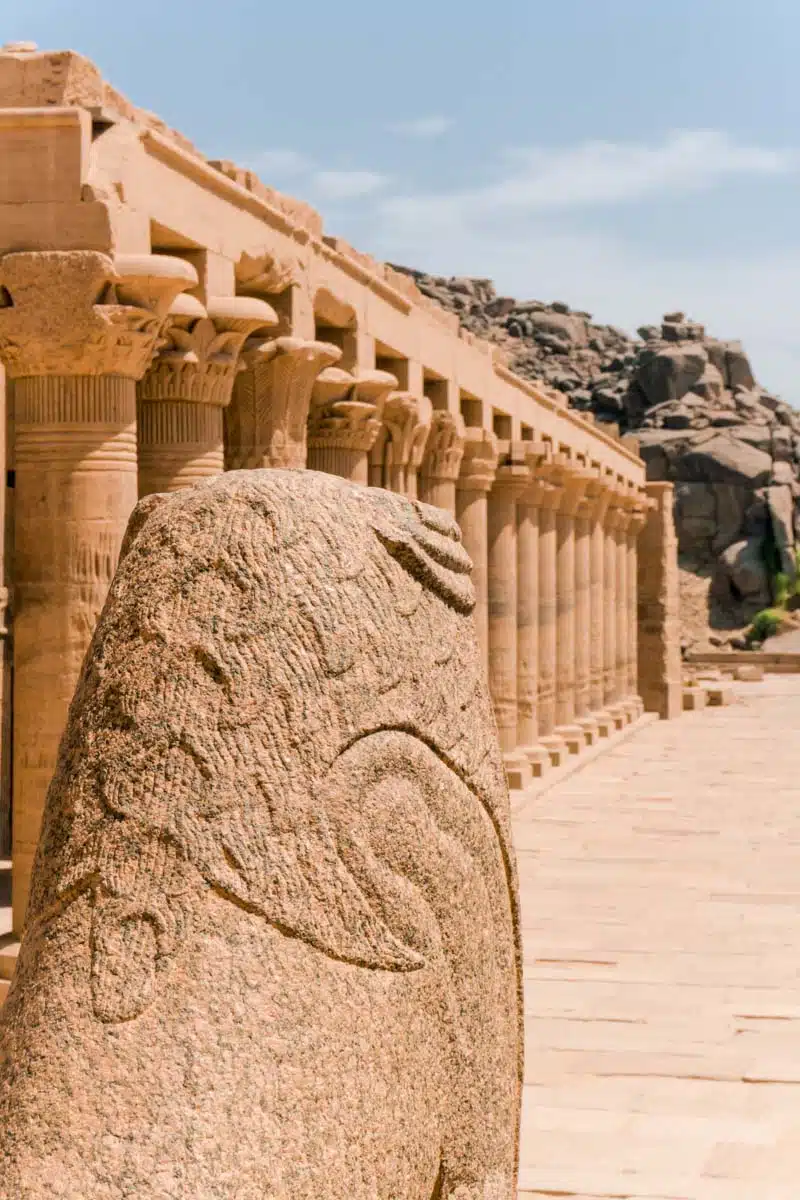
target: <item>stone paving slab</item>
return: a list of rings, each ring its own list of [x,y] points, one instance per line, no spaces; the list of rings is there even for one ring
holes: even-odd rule
[[[800,735],[800,677],[770,675],[763,683],[735,685],[736,703],[650,726],[544,795],[527,800],[513,816],[520,871],[525,957],[526,1066],[520,1182],[520,1197],[570,1197],[574,1200],[800,1200]]]

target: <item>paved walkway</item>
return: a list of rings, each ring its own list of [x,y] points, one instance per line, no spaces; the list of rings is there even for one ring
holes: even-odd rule
[[[800,1200],[800,677],[771,677],[762,684],[738,687],[738,704],[653,725],[537,800],[525,802],[515,821],[522,890],[525,948],[527,1059],[520,1196],[653,1200]]]

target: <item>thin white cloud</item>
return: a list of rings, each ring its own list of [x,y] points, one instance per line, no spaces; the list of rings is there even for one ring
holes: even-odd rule
[[[253,157],[248,164],[251,169],[264,177],[268,181],[269,176],[278,177],[285,177],[301,175],[310,170],[313,165],[309,159],[301,153],[294,150],[277,148],[262,151]]]
[[[324,170],[315,172],[311,178],[311,186],[314,193],[322,199],[334,201],[360,199],[374,194],[383,188],[388,180],[385,175],[367,170]]]
[[[392,123],[387,128],[392,132],[404,136],[421,140],[439,138],[449,131],[454,124],[453,119],[443,115],[431,115]]]
[[[506,151],[495,181],[468,190],[396,197],[389,202],[391,217],[414,222],[419,219],[449,221],[455,218],[493,214],[546,212],[636,202],[655,196],[686,194],[708,189],[734,176],[779,175],[798,168],[798,152],[738,144],[727,134],[714,131],[686,131],[673,133],[657,146],[596,141],[558,149],[524,148]]]

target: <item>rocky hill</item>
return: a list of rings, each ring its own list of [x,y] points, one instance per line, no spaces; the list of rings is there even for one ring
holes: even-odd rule
[[[395,267],[413,277],[421,291],[458,316],[465,328],[502,346],[520,376],[542,381],[566,394],[571,405],[638,437],[650,480],[672,480],[676,486],[676,517],[682,573],[685,645],[740,644],[741,634],[756,613],[776,602],[776,593],[796,580],[800,519],[800,413],[757,383],[742,343],[707,336],[704,326],[677,312],[665,315],[660,325],[643,325],[633,337],[617,327],[593,323],[591,315],[560,302],[522,301],[498,295],[490,280],[433,276],[407,268]]]

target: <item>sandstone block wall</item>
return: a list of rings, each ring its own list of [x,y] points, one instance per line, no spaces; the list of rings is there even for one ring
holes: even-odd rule
[[[75,681],[117,561],[123,529],[138,495],[181,489],[231,467],[307,467],[430,501],[457,516],[474,566],[477,628],[510,778],[515,785],[642,711],[637,686],[637,540],[648,506],[644,466],[636,451],[567,407],[563,397],[512,374],[498,349],[464,331],[406,276],[324,233],[319,215],[228,162],[207,160],[184,138],[126,101],[80,55],[13,49],[0,53],[0,157],[17,165],[13,181],[0,196],[0,357],[8,377],[9,436],[6,457],[11,530],[5,572],[13,594],[13,808],[14,926],[20,932],[43,805]]]

